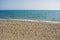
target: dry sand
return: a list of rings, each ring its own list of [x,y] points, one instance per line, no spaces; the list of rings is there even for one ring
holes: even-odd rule
[[[58,23],[53,23],[39,22],[30,22],[24,21],[26,22],[22,21],[1,21],[0,19],[0,40],[60,40],[60,24]]]

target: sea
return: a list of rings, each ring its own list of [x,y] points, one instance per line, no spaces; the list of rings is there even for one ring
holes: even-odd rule
[[[0,10],[0,19],[20,19],[24,20],[24,19],[28,20],[32,20],[45,21],[56,21],[60,22],[60,10]]]

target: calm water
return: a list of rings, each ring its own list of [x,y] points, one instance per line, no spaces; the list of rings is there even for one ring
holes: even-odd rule
[[[29,19],[36,20],[40,20],[53,21],[60,21],[60,10],[0,10],[0,18],[5,19]]]

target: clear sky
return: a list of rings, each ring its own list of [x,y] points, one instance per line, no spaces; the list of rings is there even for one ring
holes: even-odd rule
[[[0,0],[0,10],[60,10],[60,0]]]

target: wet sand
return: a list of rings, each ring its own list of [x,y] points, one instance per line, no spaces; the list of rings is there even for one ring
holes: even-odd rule
[[[55,23],[41,22],[36,22],[22,21],[12,21],[8,20],[10,21],[5,20],[5,21],[0,20],[0,40],[60,40],[60,23]]]

